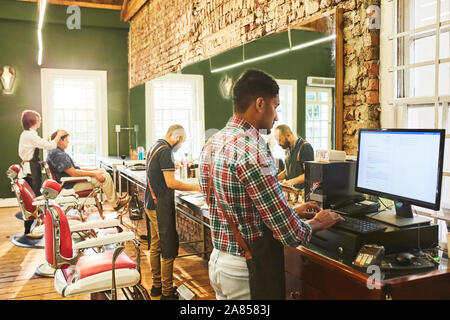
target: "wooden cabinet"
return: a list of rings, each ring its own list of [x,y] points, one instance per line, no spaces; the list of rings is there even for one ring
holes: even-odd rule
[[[359,271],[346,265],[304,247],[295,248],[285,247],[286,293],[286,299],[291,300],[305,299],[309,300],[324,299],[352,299],[356,300],[385,299],[450,299],[450,273],[447,268],[417,275],[400,277],[388,280],[381,280],[376,287],[370,290],[367,281],[371,275]]]

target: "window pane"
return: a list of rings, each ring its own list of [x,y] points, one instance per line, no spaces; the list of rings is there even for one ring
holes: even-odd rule
[[[416,40],[411,40],[411,44],[410,51],[411,55],[409,63],[410,64],[418,63],[433,60],[435,59],[436,43],[436,35],[428,36],[414,39]],[[413,35],[416,37],[420,37],[420,35]],[[425,33],[430,34],[430,30]],[[432,32],[435,33],[434,29]]]
[[[408,128],[434,128],[434,106],[426,107],[421,107],[410,106],[408,109]]]
[[[450,1],[448,0],[441,0],[441,11],[440,20],[441,22],[450,20]]]
[[[307,120],[311,120],[313,117],[313,105],[308,105],[310,104],[306,105],[306,118]]]
[[[443,170],[446,172],[450,172],[450,149],[449,151],[450,145],[450,139],[445,139],[445,143],[444,150],[445,150],[444,163]]]
[[[404,88],[405,96],[399,96],[399,98],[418,97],[427,97],[435,95],[435,65],[431,65],[427,66],[397,71],[400,80],[398,81],[402,81],[402,74],[404,71]]]
[[[322,121],[321,124],[321,133],[323,137],[328,137],[328,122],[326,121]]]
[[[413,29],[432,24],[436,22],[437,0],[410,0],[411,6],[412,15],[411,28],[409,29]]]
[[[95,109],[97,104],[96,93],[97,88],[96,82],[88,79],[82,79],[79,77],[73,77],[69,74],[65,76],[58,77],[52,82],[53,86],[52,90],[51,105],[53,116],[52,128],[63,128],[68,131],[70,135],[69,146],[67,151],[78,165],[89,165],[95,163],[96,143],[96,114]]]
[[[321,116],[320,116],[322,120],[328,120],[329,116],[328,109],[328,105],[321,105]]]
[[[439,54],[439,57],[442,59],[450,57],[450,44],[449,40],[450,30],[450,26],[446,25],[448,26],[441,27],[440,32]]]
[[[450,177],[448,177],[444,176],[442,181],[441,196],[441,207],[444,208],[450,208]]]
[[[317,120],[320,119],[320,106],[318,105],[314,105],[313,119]]]
[[[323,102],[327,102],[329,100],[329,96],[328,92],[321,92],[317,93],[319,94],[319,101]]]
[[[314,101],[316,100],[316,96],[315,92],[310,91],[306,91],[306,101]]]
[[[450,63],[444,63],[439,65],[439,95],[441,96],[450,95]]]

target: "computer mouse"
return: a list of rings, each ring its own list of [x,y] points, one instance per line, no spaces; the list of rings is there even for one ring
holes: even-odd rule
[[[401,253],[397,255],[396,258],[395,258],[398,263],[403,264],[412,264],[412,259],[416,257],[413,254],[409,253]]]

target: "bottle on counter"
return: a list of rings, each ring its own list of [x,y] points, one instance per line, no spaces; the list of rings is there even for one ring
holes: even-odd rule
[[[138,152],[138,160],[144,160],[144,148],[141,146],[139,146],[137,150]]]

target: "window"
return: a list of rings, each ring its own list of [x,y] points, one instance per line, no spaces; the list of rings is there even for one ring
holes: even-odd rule
[[[201,149],[204,144],[204,114],[203,77],[199,75],[170,74],[163,77],[149,81],[146,85],[146,144],[148,151],[158,139],[165,137],[167,130],[171,125],[176,124],[182,125],[185,129],[187,133],[187,139],[180,150],[174,154],[175,160],[188,159],[196,159],[200,156]]]
[[[41,73],[42,87],[42,122],[43,136],[48,137],[57,129],[64,129],[70,133],[70,142],[66,151],[78,165],[84,166],[95,165],[99,155],[107,156],[107,105],[106,82],[106,71],[67,70],[57,69],[42,69]]]
[[[268,137],[268,141],[272,154],[275,159],[280,159],[284,160],[285,154],[284,150],[280,147],[274,137],[274,129],[279,125],[284,124],[289,126],[294,133],[297,132],[297,80],[291,80],[277,79],[276,81],[279,86],[279,94],[280,104],[277,108],[277,113],[278,121],[274,123],[273,129],[271,133]]]
[[[321,149],[332,149],[331,138],[332,110],[332,88],[327,88],[313,87],[307,86],[305,93],[306,130],[306,134],[305,139],[313,146],[314,150]]]
[[[450,0],[397,0],[390,3],[382,3],[382,11],[386,19],[392,20],[382,22],[381,39],[381,77],[382,81],[380,93],[385,95],[381,97],[382,117],[382,127],[421,128],[441,128],[446,130],[446,137],[441,204],[442,208],[450,208],[450,128],[449,113],[450,91]],[[387,31],[383,32],[383,26]]]

